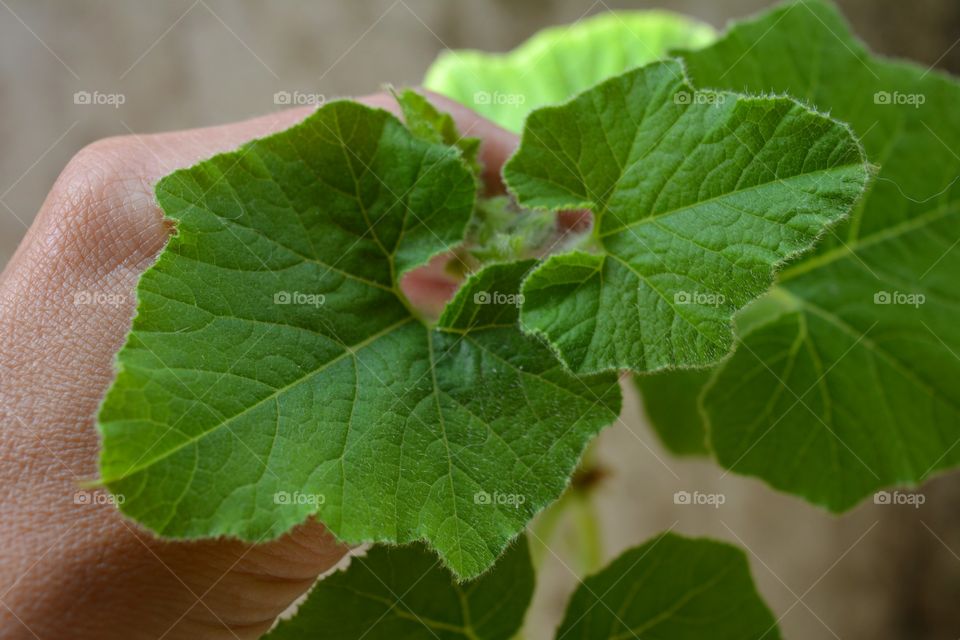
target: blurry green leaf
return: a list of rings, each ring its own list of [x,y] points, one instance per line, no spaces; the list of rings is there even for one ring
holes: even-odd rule
[[[631,71],[605,82],[561,106],[538,109],[527,120],[519,150],[505,165],[504,178],[522,206],[552,210],[589,208],[593,210],[596,252],[573,252],[550,257],[523,282],[522,328],[549,341],[572,371],[583,373],[620,369],[642,372],[677,366],[701,366],[714,363],[730,351],[732,314],[768,289],[778,264],[811,247],[821,233],[844,217],[862,192],[868,176],[861,148],[847,127],[786,98],[757,97],[693,90],[677,61],[666,61]]]
[[[124,495],[121,510],[157,533],[177,539],[229,535],[256,542],[275,537],[314,513],[338,537],[348,542],[426,540],[458,576],[472,577],[486,570],[535,513],[562,493],[586,443],[620,411],[616,376],[576,378],[564,372],[546,347],[517,330],[517,291],[530,262],[491,267],[468,279],[436,327],[427,326],[411,308],[397,286],[403,274],[461,243],[474,205],[475,181],[456,150],[416,138],[390,114],[348,102],[330,103],[295,127],[169,175],[157,184],[157,200],[178,231],[137,285],[138,313],[118,360],[119,373],[100,410],[101,478],[113,492]]]
[[[394,640],[398,639],[451,640],[509,640],[520,629],[534,589],[534,576],[525,535],[520,537],[500,559],[493,569],[471,582],[458,584],[452,574],[440,565],[435,555],[418,545],[406,547],[374,547],[366,555],[352,558],[349,568],[322,579],[298,608],[294,617],[279,624],[264,640],[304,640],[308,638],[323,638],[327,640]]]
[[[863,140],[869,159],[882,169],[849,221],[829,234],[816,253],[797,260],[780,274],[779,286],[738,321],[740,341],[733,356],[723,364],[702,399],[713,446],[720,463],[736,472],[760,477],[774,486],[835,510],[847,509],[883,485],[919,482],[960,462],[960,323],[956,321],[960,300],[960,183],[960,110],[960,87],[955,79],[916,65],[874,57],[851,34],[841,15],[826,2],[810,1],[787,5],[736,26],[713,47],[683,55],[697,85],[791,94],[851,124]]]
[[[743,552],[727,544],[706,539],[692,539],[666,533],[626,552],[597,574],[586,579],[573,595],[557,636],[558,640],[577,638],[596,640],[632,639],[653,640],[777,640],[781,637],[775,620],[757,593]]]
[[[710,26],[679,15],[660,11],[604,13],[572,24],[549,28],[538,33],[508,54],[494,54],[475,51],[446,51],[436,60],[426,75],[424,86],[460,102],[507,129],[520,133],[526,115],[538,107],[560,102],[597,83],[627,70],[662,58],[673,48],[702,46],[712,41],[715,33]]]
[[[708,453],[707,439],[702,418],[699,412],[698,397],[711,372],[711,369],[672,369],[650,374],[633,376],[634,384],[642,394],[644,408],[652,426],[665,446],[675,455],[702,455]]]

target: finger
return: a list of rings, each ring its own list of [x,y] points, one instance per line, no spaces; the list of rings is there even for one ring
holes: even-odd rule
[[[414,270],[404,275],[401,281],[401,289],[411,304],[417,309],[424,312],[428,318],[435,318],[439,316],[448,300],[452,298],[459,286],[460,281],[452,276],[447,271],[447,265],[453,257],[452,253],[433,257],[433,259],[425,266]]]
[[[431,103],[439,110],[450,114],[456,123],[459,134],[463,137],[473,137],[482,139],[479,151],[479,158],[484,168],[482,179],[488,193],[504,193],[501,175],[502,166],[515,150],[518,143],[517,136],[497,125],[465,106],[441,95],[425,89],[416,90],[426,95]],[[368,105],[385,109],[399,116],[400,110],[393,97],[387,94],[376,94],[359,100]]]
[[[459,132],[462,136],[477,137],[482,140],[479,156],[484,168],[484,183],[489,193],[504,193],[505,189],[502,180],[502,167],[515,151],[519,143],[518,137],[513,133],[497,125],[463,105],[431,91],[424,91],[432,103],[438,108],[451,114],[457,124]]]

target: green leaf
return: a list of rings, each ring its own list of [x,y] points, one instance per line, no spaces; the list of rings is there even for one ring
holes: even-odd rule
[[[298,608],[295,617],[280,623],[264,640],[298,640],[321,637],[327,640],[394,640],[400,638],[446,640],[509,640],[520,629],[534,589],[534,578],[526,538],[521,537],[500,559],[491,571],[471,582],[459,584],[448,570],[442,568],[434,555],[420,546],[396,547],[374,547],[364,556],[353,557],[348,569],[322,579]]]
[[[161,535],[184,538],[230,535],[253,541],[274,538],[314,513],[338,537],[350,543],[427,541],[458,576],[471,577],[484,571],[538,510],[561,494],[585,444],[619,413],[619,392],[614,375],[579,379],[565,373],[547,348],[517,330],[516,292],[531,263],[492,266],[467,281],[437,327],[429,327],[413,312],[397,286],[402,274],[461,243],[474,205],[475,181],[457,150],[418,139],[390,114],[348,102],[330,103],[297,126],[168,176],[157,184],[157,200],[178,231],[138,285],[138,314],[118,360],[118,375],[100,410],[101,478],[113,492],[125,495],[122,511]]]
[[[334,640],[414,638],[445,640],[509,640],[519,631],[534,590],[534,576],[526,539],[522,535],[489,572],[469,583],[457,583],[454,576],[439,566],[437,559],[422,547],[375,547],[365,556],[352,558],[349,568],[320,580],[292,618],[281,622],[264,640],[290,640],[320,636]],[[776,621],[756,591],[745,555],[737,547],[707,539],[691,539],[668,532],[626,552],[597,574],[587,578],[573,594],[556,637],[601,639],[666,638],[673,640],[777,640],[781,637]]]
[[[708,453],[707,436],[698,406],[698,396],[711,373],[711,369],[674,369],[646,375],[635,375],[633,379],[636,387],[642,394],[644,408],[651,425],[657,433],[662,443],[675,455],[703,455]]]
[[[746,559],[742,551],[727,544],[706,539],[692,539],[666,533],[626,552],[599,573],[586,579],[573,595],[556,638],[624,639],[639,638],[681,640],[776,640],[781,637],[775,620],[755,590]]]
[[[569,25],[549,28],[538,33],[510,53],[493,54],[476,51],[448,51],[441,54],[428,71],[424,83],[427,88],[465,104],[487,118],[518,134],[528,113],[539,107],[560,102],[601,81],[630,69],[663,58],[672,48],[704,46],[714,39],[714,31],[710,26],[679,15],[661,11],[607,12]]]
[[[518,151],[504,168],[505,180],[522,206],[552,210],[590,208],[594,213],[595,251],[553,255],[523,283],[522,328],[549,341],[572,371],[586,373],[616,369],[642,371],[713,364],[730,350],[732,314],[769,288],[777,265],[811,247],[823,230],[843,218],[862,192],[868,176],[861,148],[847,127],[786,98],[757,97],[693,90],[677,61],[654,63],[606,81],[562,106],[542,108],[529,116]]]
[[[960,303],[960,250],[960,157],[960,88],[956,80],[918,66],[873,56],[851,34],[841,15],[827,3],[813,1],[788,5],[736,26],[712,48],[684,55],[697,85],[791,93],[851,124],[863,140],[870,160],[883,168],[848,222],[831,233],[816,254],[800,259],[780,274],[778,287],[750,313],[734,355],[717,370],[703,398],[713,448],[721,464],[735,472],[761,477],[773,486],[835,510],[847,509],[883,485],[921,482],[934,473],[960,464],[960,341],[956,312]]]

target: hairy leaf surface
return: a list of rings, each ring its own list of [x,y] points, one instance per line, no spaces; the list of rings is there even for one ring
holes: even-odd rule
[[[521,319],[524,330],[547,338],[570,369],[582,373],[624,368],[640,372],[679,366],[703,366],[720,360],[732,345],[731,320],[734,313],[769,288],[776,266],[812,246],[818,236],[845,216],[865,187],[867,172],[861,148],[847,127],[786,98],[743,96],[726,92],[697,91],[688,83],[679,61],[655,63],[606,81],[563,105],[536,110],[527,121],[519,150],[504,168],[505,180],[522,205],[550,210],[588,208],[594,212],[595,251],[553,255],[524,281]]]
[[[789,93],[850,123],[862,138],[870,160],[882,169],[848,222],[828,235],[820,248],[783,271],[774,292],[743,315],[736,353],[717,370],[702,399],[713,447],[721,464],[737,472],[758,476],[777,487],[834,510],[847,509],[883,485],[921,482],[937,471],[960,464],[960,327],[956,320],[960,302],[960,184],[960,110],[960,88],[956,80],[915,65],[875,57],[851,34],[841,15],[827,3],[812,1],[790,4],[735,27],[713,47],[684,55],[695,83],[703,86]]]
[[[125,495],[121,510],[161,535],[184,538],[230,535],[257,542],[276,536],[313,514],[345,542],[426,540],[458,576],[471,577],[486,569],[535,513],[562,492],[586,442],[619,412],[619,392],[614,375],[579,379],[565,373],[546,347],[518,332],[515,295],[530,263],[493,266],[470,278],[436,327],[428,326],[412,311],[397,286],[402,275],[461,242],[474,205],[476,180],[456,149],[417,138],[390,114],[345,101],[328,104],[298,126],[167,176],[157,184],[158,201],[178,231],[138,285],[138,314],[118,361],[118,376],[100,409],[101,477],[113,492]]]
[[[678,47],[698,47],[709,43],[715,36],[710,26],[679,15],[661,11],[607,12],[566,26],[544,29],[508,54],[494,54],[476,51],[448,51],[441,54],[428,71],[424,83],[426,87],[460,102],[511,131],[520,133],[525,118],[533,109],[563,101],[601,81],[630,69],[665,57],[669,50]]]

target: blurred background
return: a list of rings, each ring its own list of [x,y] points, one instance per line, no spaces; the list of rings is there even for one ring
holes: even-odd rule
[[[68,3],[51,0],[0,0],[0,266],[9,259],[58,173],[78,149],[99,138],[225,123],[275,110],[274,92],[322,93],[326,98],[375,92],[384,83],[416,85],[435,56],[445,48],[511,49],[540,28],[619,8],[665,8],[695,16],[718,27],[772,4],[764,0],[681,0],[637,1],[595,0],[383,0],[254,2],[89,0]],[[839,518],[798,500],[775,492],[755,480],[728,475],[710,461],[679,460],[666,453],[646,425],[638,399],[629,391],[622,421],[603,434],[595,453],[599,471],[588,484],[594,506],[568,510],[549,540],[527,638],[551,638],[567,599],[585,571],[664,529],[725,539],[746,549],[760,590],[780,621],[785,637],[798,639],[946,640],[960,638],[960,478],[947,476],[923,486],[924,503],[921,507],[865,504]],[[857,31],[874,50],[960,73],[960,4],[955,0],[842,0],[840,4]],[[673,504],[675,491],[723,493],[723,506]],[[592,521],[601,538],[602,558],[582,557],[579,540]],[[73,96],[78,91],[123,95],[123,104],[77,105]]]

